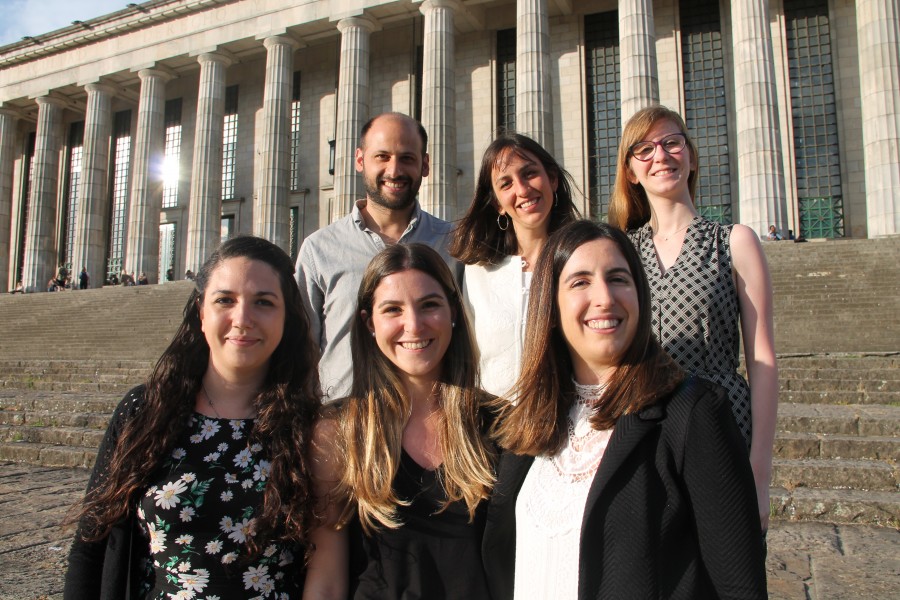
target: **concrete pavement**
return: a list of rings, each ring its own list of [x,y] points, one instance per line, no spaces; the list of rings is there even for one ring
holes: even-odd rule
[[[822,523],[797,523],[778,521],[773,523],[768,538],[769,554],[767,562],[769,597],[774,600],[844,600],[900,598],[900,531],[894,528]],[[67,553],[72,532],[60,530],[59,524],[66,513],[81,498],[89,472],[83,469],[51,468],[0,462],[0,600],[41,600],[61,598]]]

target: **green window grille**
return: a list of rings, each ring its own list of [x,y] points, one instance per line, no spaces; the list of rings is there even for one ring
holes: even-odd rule
[[[290,109],[290,190],[295,191],[300,188],[300,168],[301,132],[301,97],[300,92],[301,74],[299,70],[293,73],[292,92],[292,99]]]
[[[67,163],[67,177],[64,212],[65,216],[64,227],[61,238],[65,243],[63,250],[63,263],[71,274],[72,268],[71,262],[74,251],[77,211],[78,213],[78,197],[82,172],[83,152],[84,120],[71,123],[69,133]]]
[[[837,238],[844,237],[844,226],[842,197],[832,197],[804,198],[799,199],[800,229],[801,235],[807,238]]]
[[[175,208],[178,204],[178,192],[180,176],[180,151],[182,143],[182,98],[166,101],[164,114],[165,124],[163,182],[163,191],[162,208]]]
[[[23,190],[20,199],[19,221],[18,226],[17,240],[18,256],[17,254],[15,281],[17,282],[21,280],[24,269],[25,250],[27,233],[27,223],[30,210],[31,192],[33,182],[36,142],[36,132],[31,132],[28,136],[25,149],[25,161],[28,166],[27,176],[23,186]]]
[[[226,87],[224,126],[223,134],[222,185],[222,200],[233,200],[235,196],[236,168],[237,154],[238,112],[238,85]]]
[[[707,218],[727,224],[733,222],[732,215],[730,160],[728,141],[728,127],[725,92],[727,88],[724,76],[725,66],[718,0],[681,0],[680,5],[680,17],[682,32],[682,63],[684,76],[685,122],[698,149],[702,185],[698,185],[695,203],[700,214]]]
[[[126,110],[115,113],[113,128],[113,140],[112,145],[114,149],[111,197],[110,230],[106,279],[114,274],[118,275],[122,271],[125,246],[126,215],[128,204],[130,167],[131,157],[131,110]]]
[[[589,204],[590,217],[596,220],[603,220],[607,218],[609,200],[614,186],[617,151],[621,125],[619,58],[620,54],[617,10],[585,16],[586,83],[587,87]]]

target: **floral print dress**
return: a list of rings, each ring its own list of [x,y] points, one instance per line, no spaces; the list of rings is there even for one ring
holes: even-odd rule
[[[141,531],[146,535],[150,550],[150,558],[142,588],[143,598],[187,600],[266,599],[287,600],[302,597],[302,554],[295,548],[273,542],[251,561],[247,559],[246,539],[254,534],[254,515],[261,502],[270,467],[262,444],[249,442],[248,437],[253,421],[221,419],[194,413],[185,432],[141,499],[137,510]]]

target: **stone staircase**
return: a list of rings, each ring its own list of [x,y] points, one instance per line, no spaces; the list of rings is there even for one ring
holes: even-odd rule
[[[773,272],[781,390],[772,487],[773,518],[900,526],[900,314],[897,297],[900,286],[900,239],[797,244],[783,243],[764,244]],[[164,285],[0,298],[0,329],[13,333],[0,339],[0,460],[55,466],[91,466],[110,413],[129,387],[143,382],[177,326],[191,284],[178,282]]]

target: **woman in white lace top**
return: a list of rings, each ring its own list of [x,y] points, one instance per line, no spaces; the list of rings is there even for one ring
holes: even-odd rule
[[[696,377],[686,377],[650,334],[649,288],[637,253],[624,234],[604,224],[580,220],[551,235],[538,260],[532,287],[521,376],[516,387],[517,404],[500,406],[502,414],[496,433],[503,452],[488,515],[482,553],[494,600],[621,598],[766,598],[764,551],[756,516],[753,477],[741,436],[731,416],[726,392],[717,385]]]

